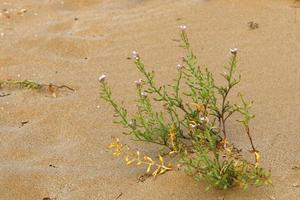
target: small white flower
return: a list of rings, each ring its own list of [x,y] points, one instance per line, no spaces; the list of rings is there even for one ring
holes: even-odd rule
[[[190,124],[191,128],[195,129],[197,126],[196,124]]]
[[[176,66],[178,70],[179,70],[183,68],[183,65],[179,64],[176,65]]]
[[[148,93],[147,95],[147,92],[141,92],[141,96],[146,97],[147,97]]]
[[[133,50],[135,51],[132,51],[132,57],[137,60],[139,59],[139,55],[137,51]]]
[[[235,55],[236,53],[237,55],[238,48],[230,48],[230,52]]]
[[[183,31],[185,31],[187,28],[187,26],[185,25],[180,25],[179,28]]]
[[[139,79],[133,82],[136,84],[137,88],[138,87],[142,85],[142,81],[144,80],[141,79]]]
[[[104,82],[106,78],[106,75],[102,74],[104,75],[101,75],[98,79],[99,82]]]
[[[209,121],[208,117],[204,116],[206,117],[202,117],[201,116],[200,121],[208,123]]]

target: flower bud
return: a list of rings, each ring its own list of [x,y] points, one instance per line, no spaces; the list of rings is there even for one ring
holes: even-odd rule
[[[181,70],[183,67],[183,65],[179,64],[176,65],[176,66],[178,70]]]
[[[133,59],[138,60],[139,59],[139,55],[137,51],[133,50],[135,51],[132,51],[132,57]]]
[[[133,82],[135,83],[137,87],[140,87],[142,85],[142,81],[144,80],[141,79],[139,79]]]
[[[230,48],[230,52],[234,55],[236,55],[238,50],[238,48]]]
[[[200,121],[207,123],[209,122],[209,118],[205,116],[203,117],[202,118],[201,116]]]
[[[194,129],[198,126],[196,124],[189,124],[192,129]]]
[[[141,92],[141,96],[146,97],[147,97],[148,93],[147,95],[147,92]]]
[[[103,75],[99,76],[98,81],[102,83],[105,81],[106,77],[106,75],[102,74]]]

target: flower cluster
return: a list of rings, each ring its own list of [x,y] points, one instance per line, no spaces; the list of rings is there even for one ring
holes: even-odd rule
[[[134,50],[133,52],[132,50],[132,58],[136,60],[139,60],[139,56],[138,52]]]
[[[178,27],[182,30],[180,31],[186,31],[187,27],[186,25],[181,25]]]

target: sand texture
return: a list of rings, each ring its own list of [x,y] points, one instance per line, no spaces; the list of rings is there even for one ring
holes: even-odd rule
[[[0,92],[11,94],[0,98],[0,200],[41,200],[46,197],[59,200],[167,200],[215,200],[219,199],[232,200],[300,200],[300,171],[300,8],[300,4],[283,0],[177,0],[7,0],[0,0],[0,79],[28,79],[43,83],[52,83],[71,86],[77,91],[59,90],[56,98],[46,92],[3,88]],[[238,90],[245,93],[246,97],[255,101],[253,111],[256,115],[252,128],[254,141],[262,156],[262,165],[272,170],[273,187],[251,188],[245,192],[237,188],[227,191],[212,190],[204,193],[205,185],[194,181],[182,171],[172,171],[154,179],[138,182],[137,178],[146,170],[139,168],[126,166],[122,160],[114,157],[105,147],[111,142],[111,136],[117,136],[126,143],[150,154],[155,154],[157,147],[138,143],[136,147],[133,141],[123,135],[120,127],[112,123],[114,110],[99,98],[98,76],[105,73],[112,88],[116,99],[129,105],[129,111],[134,110],[135,88],[133,81],[141,77],[131,60],[127,59],[132,50],[138,50],[148,68],[156,71],[158,84],[168,83],[176,76],[176,64],[184,52],[178,47],[179,29],[180,24],[187,24],[192,45],[201,65],[217,73],[221,72],[230,55],[229,48],[239,47],[239,70],[242,75],[242,82]],[[229,124],[230,137],[237,146],[246,150],[250,149],[245,134],[238,134],[242,130],[234,121]],[[259,24],[259,28],[251,29],[248,25],[249,20]]]

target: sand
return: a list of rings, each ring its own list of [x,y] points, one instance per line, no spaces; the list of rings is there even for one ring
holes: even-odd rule
[[[41,200],[46,197],[59,200],[73,199],[104,200],[122,199],[127,200],[147,199],[214,200],[220,199],[237,200],[300,200],[300,187],[295,187],[300,181],[300,170],[296,168],[300,163],[300,136],[299,132],[300,106],[300,9],[290,6],[300,6],[292,1],[278,0],[254,0],[248,1],[230,0],[180,0],[176,1],[166,0],[64,0],[1,0],[0,8],[0,79],[29,79],[43,83],[63,84],[74,88],[77,92],[63,91],[59,92],[56,98],[44,92],[9,89],[1,90],[11,95],[0,98],[0,200]],[[256,102],[253,109],[256,117],[252,124],[254,141],[262,156],[262,165],[272,170],[273,187],[251,188],[245,192],[237,188],[227,191],[211,190],[205,193],[205,184],[195,182],[182,171],[172,171],[155,179],[148,179],[144,182],[137,182],[137,177],[143,173],[144,169],[126,166],[122,160],[113,157],[106,147],[111,141],[111,136],[117,136],[128,145],[135,146],[133,141],[123,135],[120,127],[112,123],[112,109],[105,103],[99,99],[97,77],[103,73],[107,75],[116,99],[129,104],[129,112],[134,109],[132,102],[135,97],[133,81],[140,77],[131,60],[127,59],[132,50],[138,50],[149,69],[156,70],[158,82],[162,84],[171,81],[176,72],[176,65],[183,53],[174,39],[179,39],[179,24],[187,24],[192,44],[202,66],[207,66],[211,71],[219,73],[230,56],[229,47],[239,47],[239,70],[242,74],[242,82],[239,89]],[[238,133],[237,123],[229,123],[230,136],[236,145],[249,150],[246,135]],[[153,155],[157,147],[138,143],[136,147]],[[259,29],[249,29],[248,24],[249,20],[259,24]]]

